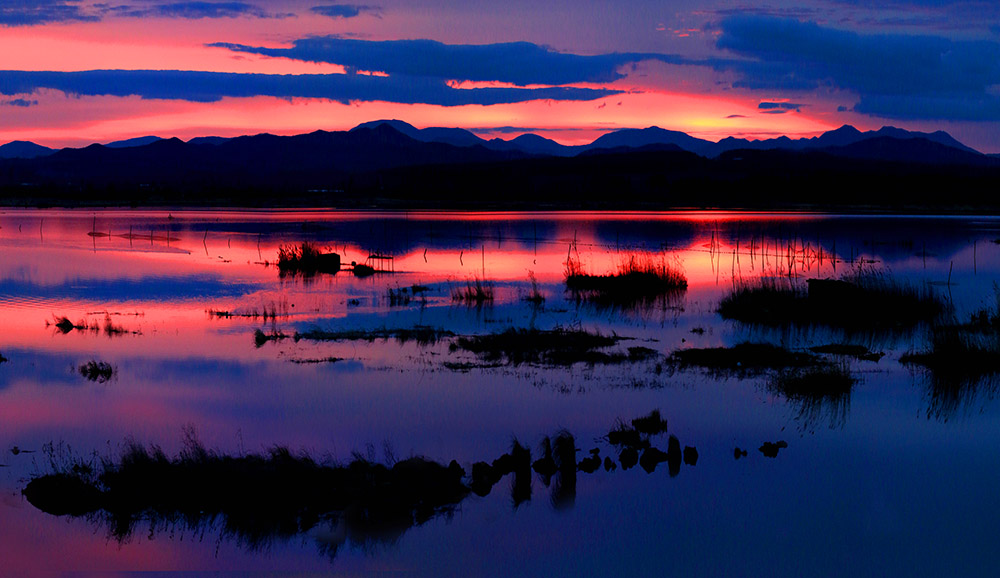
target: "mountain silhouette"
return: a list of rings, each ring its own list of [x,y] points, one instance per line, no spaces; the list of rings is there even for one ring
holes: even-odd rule
[[[47,156],[0,158],[0,204],[54,203],[275,205],[396,206],[681,207],[809,207],[813,206],[948,207],[961,201],[966,206],[984,206],[993,200],[940,194],[944,190],[991,191],[1000,179],[1000,159],[977,153],[944,133],[916,133],[890,127],[864,133],[848,125],[810,139],[781,138],[758,141],[731,138],[715,143],[655,127],[615,131],[584,146],[566,146],[531,133],[509,140],[484,140],[467,130],[436,127],[419,129],[401,121],[372,121],[348,131],[319,131],[291,136],[264,134],[227,138],[159,139],[133,146],[95,145],[53,152],[29,143],[12,143],[0,148],[8,155],[21,149]]]
[[[26,159],[30,159],[49,155],[53,153],[54,149],[42,146],[29,141],[13,141],[0,146],[0,159],[12,159],[17,158]]]

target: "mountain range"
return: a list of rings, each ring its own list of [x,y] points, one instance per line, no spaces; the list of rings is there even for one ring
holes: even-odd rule
[[[672,208],[677,207],[868,207],[879,211],[889,207],[995,207],[992,192],[1000,182],[1000,159],[979,153],[942,132],[920,133],[889,127],[864,133],[848,125],[810,139],[777,138],[758,142],[732,138],[714,143],[662,128],[626,129],[607,134],[587,145],[569,147],[530,133],[508,141],[482,139],[469,131],[453,128],[416,128],[399,120],[365,123],[348,131],[320,131],[292,136],[264,134],[231,138],[201,137],[184,142],[176,138],[147,137],[55,151],[22,141],[0,146],[0,160],[0,205],[88,204],[277,206],[540,207]]]
[[[491,151],[538,156],[572,157],[590,151],[636,149],[644,147],[671,145],[707,158],[713,158],[733,150],[827,150],[835,154],[838,147],[848,147],[857,143],[885,138],[900,140],[922,139],[969,155],[948,155],[948,162],[961,162],[987,156],[963,144],[944,131],[930,133],[911,131],[888,126],[875,131],[863,132],[848,124],[813,138],[791,139],[785,136],[770,139],[754,140],[730,137],[714,142],[690,136],[682,132],[663,129],[655,126],[642,129],[623,129],[606,134],[585,145],[570,146],[530,133],[508,140],[496,138],[485,140],[470,131],[458,128],[434,127],[419,129],[401,120],[378,120],[361,124],[347,132],[354,133],[385,125],[418,142],[447,144],[457,147],[482,147]],[[57,150],[25,141],[14,141],[0,147],[0,159],[20,158],[31,159],[55,154]],[[132,148],[146,146],[165,139],[155,136],[145,136],[103,144],[107,148]],[[256,135],[256,137],[198,137],[188,140],[189,144],[221,145],[231,141],[249,138],[265,138],[272,135]],[[932,155],[918,160],[922,162],[934,162],[942,160]],[[878,157],[879,151],[876,147],[869,151]],[[847,151],[849,157],[858,151]]]

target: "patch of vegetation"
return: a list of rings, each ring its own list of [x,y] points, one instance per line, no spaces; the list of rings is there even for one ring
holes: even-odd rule
[[[809,350],[815,353],[850,357],[864,361],[872,361],[877,362],[886,354],[883,352],[874,352],[865,346],[848,344],[827,344],[818,346],[810,347]]]
[[[477,277],[473,280],[467,281],[464,287],[454,287],[451,292],[451,297],[454,302],[459,302],[469,305],[481,306],[485,304],[493,304],[495,296],[494,286],[492,282],[486,280],[482,280]]]
[[[900,363],[920,366],[930,374],[930,414],[947,419],[961,407],[971,401],[983,389],[992,396],[997,386],[1000,372],[1000,291],[996,289],[998,304],[996,309],[984,309],[973,314],[968,322],[943,325],[933,328],[929,350],[908,353],[900,357]]]
[[[278,330],[273,330],[269,333],[264,333],[260,328],[254,330],[253,339],[254,345],[259,348],[271,341],[280,341],[289,338],[290,336]]]
[[[566,287],[576,299],[595,303],[601,305],[631,305],[644,302],[650,302],[662,296],[686,290],[688,283],[683,271],[675,264],[668,263],[663,257],[658,261],[648,254],[640,255],[632,254],[625,259],[616,272],[602,275],[588,274],[583,268],[578,259],[571,258],[567,260],[564,274]]]
[[[777,326],[796,324],[821,325],[852,330],[883,330],[906,329],[922,322],[933,322],[949,310],[945,301],[928,288],[921,288],[894,280],[888,274],[864,270],[838,279],[809,279],[805,288],[790,279],[763,278],[740,285],[722,300],[718,309],[723,318],[754,324]]]
[[[582,330],[557,328],[552,330],[510,328],[502,332],[480,335],[459,337],[451,346],[451,351],[460,350],[471,352],[487,362],[503,362],[514,365],[529,364],[567,366],[580,362],[590,364],[607,364],[643,361],[660,355],[653,350],[642,347],[629,348],[628,353],[614,352],[610,353],[599,350],[617,344],[622,338],[615,336],[607,336]]]
[[[325,465],[304,454],[295,454],[279,446],[262,455],[228,456],[209,451],[194,439],[188,439],[179,455],[170,459],[160,448],[130,443],[116,462],[104,459],[96,470],[82,471],[66,468],[31,480],[22,492],[29,502],[40,510],[55,515],[85,516],[106,526],[112,539],[126,543],[138,529],[177,526],[199,533],[222,519],[221,531],[253,551],[265,548],[275,539],[295,536],[332,519],[346,534],[345,540],[362,545],[393,539],[411,527],[442,514],[451,512],[470,490],[463,482],[464,470],[454,461],[447,466],[417,456],[394,463],[391,467],[359,458],[345,465]]]
[[[114,377],[115,369],[111,364],[101,361],[92,360],[86,363],[82,364],[77,368],[80,375],[90,381],[100,383],[106,383]]]
[[[304,339],[311,341],[363,341],[372,342],[376,340],[386,341],[393,338],[401,344],[413,341],[423,346],[436,344],[443,339],[456,336],[453,332],[442,329],[418,325],[411,328],[384,328],[365,330],[353,330],[327,331],[316,329],[304,332],[296,332],[293,339],[297,342]]]
[[[669,359],[681,368],[698,367],[719,373],[740,373],[755,374],[770,370],[781,370],[791,368],[802,368],[823,365],[823,361],[813,354],[793,351],[775,345],[759,343],[743,343],[730,347],[704,348],[694,348],[675,351]]]
[[[281,277],[300,274],[307,277],[316,275],[318,273],[336,273],[341,269],[340,256],[335,253],[323,253],[320,249],[310,242],[303,242],[299,245],[280,246],[278,251],[277,266]]]
[[[325,358],[309,358],[303,359],[297,358],[289,359],[292,363],[301,365],[308,364],[315,364],[336,363],[343,360],[340,358],[330,356]]]
[[[422,294],[428,291],[428,287],[415,284],[409,287],[387,288],[387,299],[390,307],[401,306],[406,306],[410,304],[412,300],[419,298],[422,303],[426,303],[426,299]]]
[[[830,427],[844,426],[849,408],[852,389],[856,380],[845,365],[836,364],[793,370],[780,371],[768,381],[767,389],[784,397],[791,403],[799,407],[799,419],[805,424],[812,424],[823,418],[828,418]]]
[[[541,305],[546,299],[544,294],[542,294],[539,288],[538,283],[533,271],[529,271],[528,275],[530,286],[528,294],[523,297],[522,300],[536,305]]]
[[[137,330],[131,331],[124,328],[123,326],[114,324],[109,314],[106,313],[103,324],[97,321],[92,323],[85,319],[75,323],[71,321],[65,316],[53,316],[54,320],[53,322],[46,321],[46,326],[51,326],[55,327],[56,331],[65,335],[75,330],[81,332],[88,331],[95,334],[102,333],[109,337],[121,336],[126,334],[141,335],[141,331]]]

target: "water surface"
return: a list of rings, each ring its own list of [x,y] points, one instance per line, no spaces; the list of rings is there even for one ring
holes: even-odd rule
[[[0,556],[11,573],[276,570],[417,575],[886,575],[989,575],[1000,501],[993,489],[1000,478],[1000,411],[989,379],[944,392],[927,373],[899,363],[901,355],[928,347],[929,328],[858,336],[821,328],[766,329],[724,321],[715,309],[733,286],[763,275],[795,283],[863,270],[881,272],[940,294],[959,320],[994,304],[1000,275],[1000,220],[991,218],[741,214],[410,213],[10,210],[0,214],[0,374],[0,535]],[[534,475],[529,500],[513,500],[509,475],[486,496],[469,496],[455,510],[384,536],[358,537],[332,519],[299,534],[274,536],[254,545],[226,533],[223,521],[152,523],[120,542],[97,518],[52,516],[38,511],[19,494],[29,479],[80,456],[115,459],[130,440],[178,453],[188,431],[214,452],[239,455],[281,446],[333,463],[350,461],[354,453],[384,462],[416,456],[463,465],[496,459],[517,439],[539,456],[540,440],[564,430],[574,435],[579,456],[619,457],[605,437],[611,428],[658,408],[681,445],[698,448],[697,464],[580,472],[570,496]],[[718,375],[671,368],[666,356],[679,349],[766,341],[796,350],[846,339],[887,354],[878,361],[842,360],[859,382],[837,403],[804,404],[768,389],[768,375]],[[660,357],[625,364],[489,364],[453,347],[456,337],[427,344],[389,338],[324,341],[281,339],[255,345],[254,336],[327,331],[401,329],[419,326],[471,337],[516,328],[574,328],[625,338],[609,351],[646,346]],[[568,258],[594,273],[610,272],[635,255],[678,266],[689,280],[687,291],[628,307],[580,302],[564,289]],[[275,264],[279,247],[307,242],[341,255],[344,264],[367,262],[392,271],[359,278],[349,273],[281,276]],[[495,299],[477,306],[453,300],[452,293],[478,281],[491,285]],[[108,381],[87,379],[78,368],[89,361],[107,362],[115,371]],[[775,459],[757,451],[764,441],[787,441]],[[89,329],[59,330],[61,316]],[[665,452],[667,434],[652,439]],[[536,291],[545,301],[525,301]]]

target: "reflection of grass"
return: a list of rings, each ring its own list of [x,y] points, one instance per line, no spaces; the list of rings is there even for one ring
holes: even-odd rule
[[[324,254],[313,243],[303,242],[297,246],[291,245],[287,246],[283,245],[279,247],[277,261],[280,276],[300,274],[304,276],[312,276],[319,272],[334,273],[340,270],[340,257],[336,254]]]
[[[631,254],[625,259],[616,272],[602,275],[590,274],[586,273],[579,261],[571,258],[566,261],[565,276],[566,288],[578,299],[606,305],[625,305],[654,300],[659,297],[685,290],[688,284],[685,275],[676,265],[668,263],[662,258],[657,262],[652,256]]]
[[[70,467],[33,479],[23,491],[29,502],[42,511],[57,515],[86,515],[107,525],[110,535],[120,542],[128,541],[140,525],[163,529],[175,524],[201,533],[221,518],[221,531],[252,550],[264,548],[275,538],[289,538],[334,519],[347,534],[344,539],[359,544],[390,540],[415,525],[454,508],[467,494],[462,468],[453,462],[448,466],[417,457],[397,462],[390,467],[359,458],[346,465],[322,465],[305,454],[294,454],[285,448],[275,448],[264,454],[228,456],[209,451],[190,436],[181,453],[172,459],[159,448],[129,444],[117,462],[105,461],[94,471],[84,472]]]
[[[884,273],[865,271],[852,274],[839,279],[809,279],[805,289],[788,281],[770,278],[760,279],[740,285],[721,301],[718,311],[723,318],[764,325],[815,324],[848,329],[900,329],[936,319],[947,309],[945,303],[931,291],[896,281]]]
[[[480,335],[459,337],[451,346],[452,350],[468,351],[489,362],[503,361],[516,365],[526,363],[566,366],[579,362],[595,364],[638,362],[660,355],[653,350],[642,347],[630,347],[627,353],[607,353],[599,350],[616,344],[621,338],[607,336],[582,330],[560,328],[549,330],[511,328],[502,332]]]
[[[105,383],[111,380],[115,371],[113,366],[107,362],[92,360],[79,366],[78,371],[82,376],[90,381],[101,383]]]
[[[275,330],[265,334],[261,329],[255,329],[253,339],[255,346],[259,348],[261,347],[270,341],[279,341],[288,338],[289,336],[280,331]]]
[[[94,333],[99,333],[103,332],[106,336],[111,337],[119,336],[127,334],[140,335],[141,331],[129,331],[122,326],[114,324],[111,319],[110,314],[106,314],[103,325],[99,322],[92,323],[86,320],[81,320],[75,323],[71,321],[65,316],[53,316],[55,321],[51,322],[46,321],[46,326],[52,325],[60,333],[67,334],[75,330],[80,332],[87,331]]]
[[[846,365],[835,364],[794,370],[780,371],[768,381],[768,390],[784,397],[799,407],[799,417],[806,423],[814,422],[823,415],[828,415],[831,426],[842,425],[846,422],[846,416],[850,402],[851,391],[856,381]]]
[[[764,371],[815,366],[822,364],[820,359],[812,354],[792,351],[774,345],[758,343],[742,343],[732,347],[704,348],[694,348],[675,351],[670,358],[682,368],[687,367],[699,367],[721,373],[759,373]]]
[[[929,351],[909,353],[900,358],[901,363],[923,366],[930,374],[931,413],[946,418],[957,410],[963,403],[974,399],[978,391],[984,387],[992,394],[1000,371],[1000,333],[996,330],[984,331],[982,327],[966,325],[935,328]]]
[[[482,280],[477,277],[473,280],[467,281],[465,287],[456,287],[452,289],[451,295],[454,302],[461,302],[470,305],[480,306],[484,304],[492,304],[494,300],[494,288],[493,283],[487,280]]]
[[[296,342],[304,339],[311,341],[363,341],[372,342],[376,340],[384,340],[394,339],[401,343],[413,341],[420,345],[432,345],[445,338],[454,337],[454,333],[446,330],[420,325],[409,328],[384,328],[365,330],[353,330],[327,331],[316,329],[304,332],[296,332],[294,338]]]
[[[828,344],[818,346],[810,347],[809,350],[815,353],[835,355],[849,357],[864,361],[871,361],[878,362],[885,354],[882,352],[874,352],[865,346],[849,344]]]

